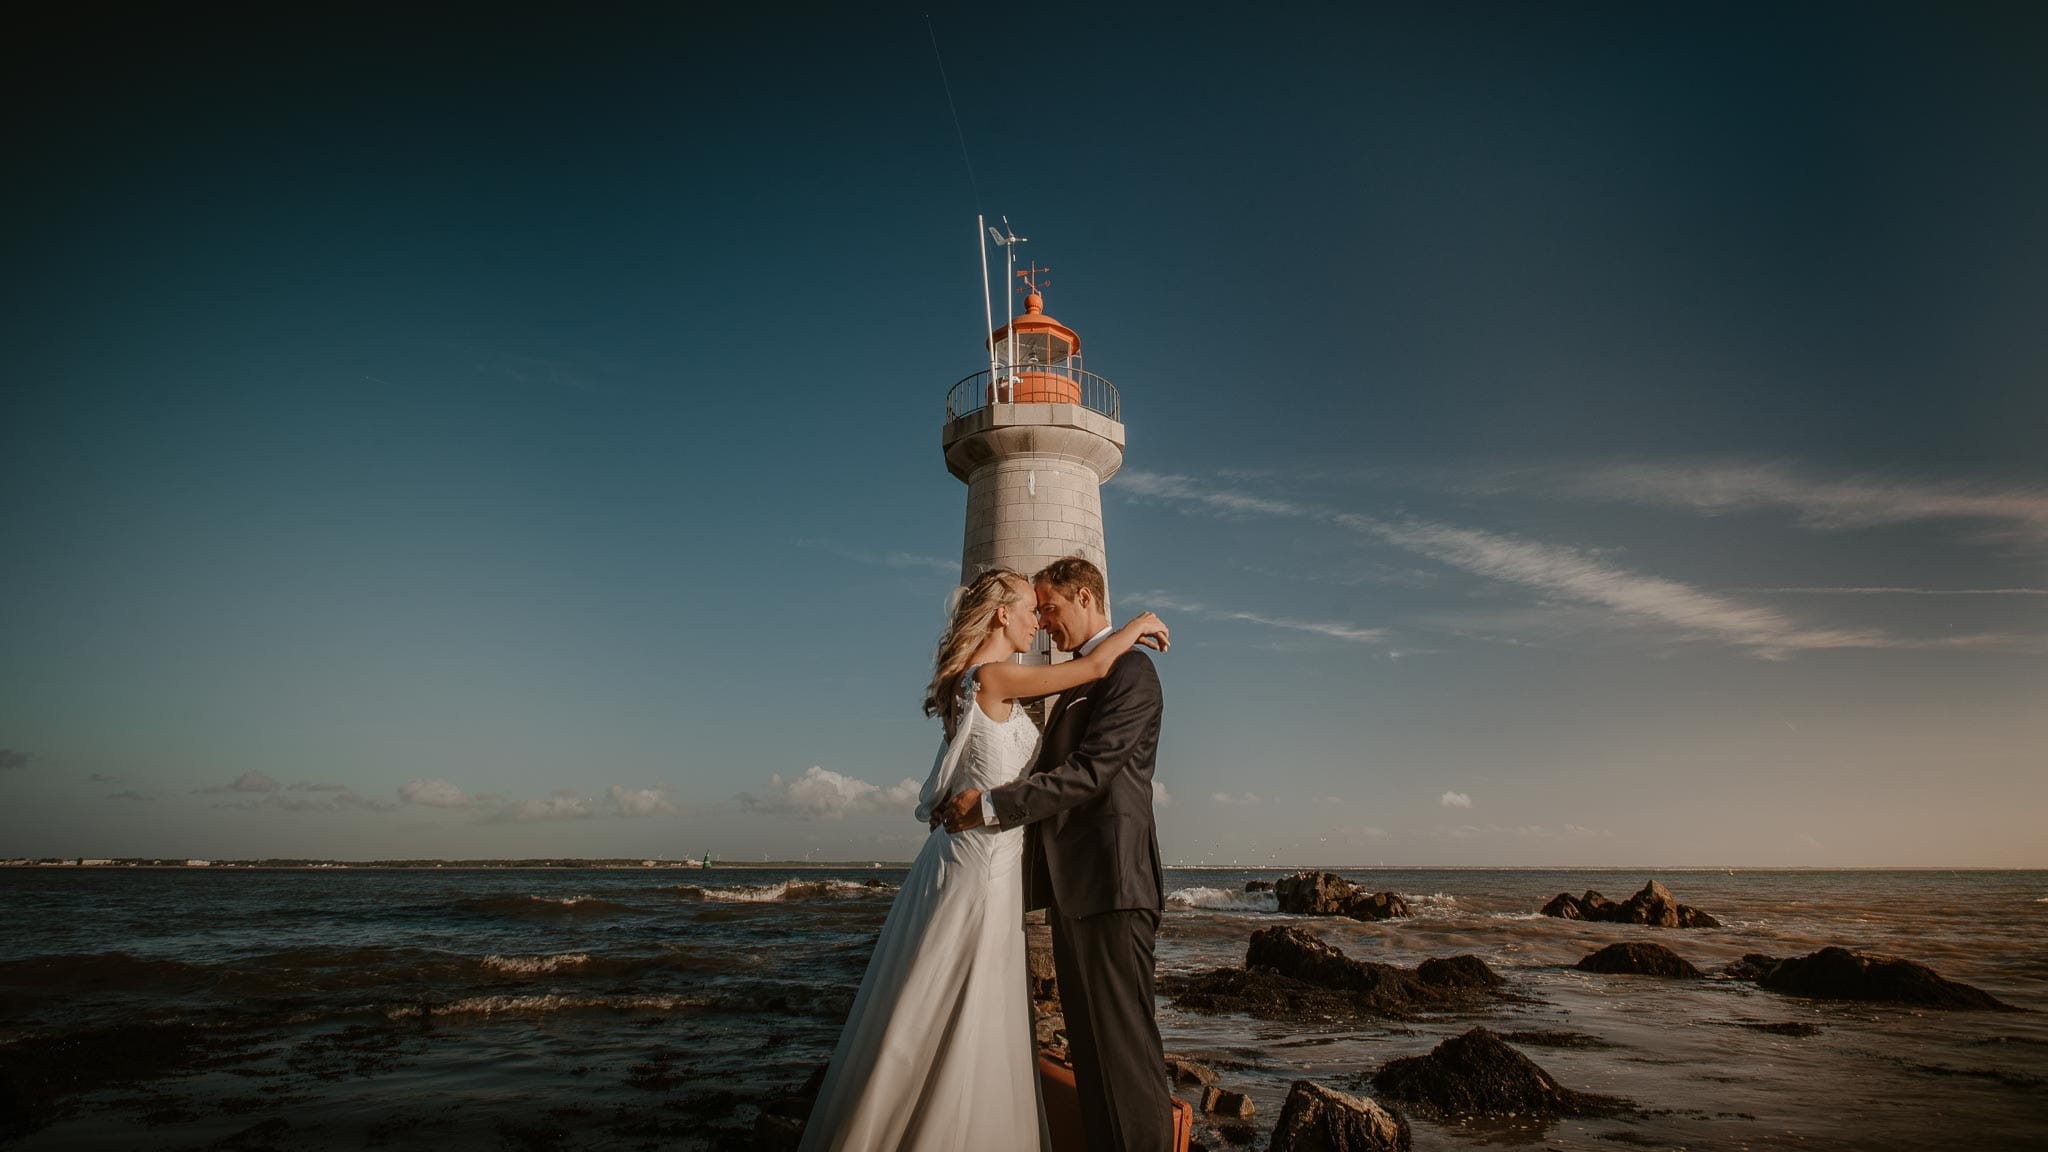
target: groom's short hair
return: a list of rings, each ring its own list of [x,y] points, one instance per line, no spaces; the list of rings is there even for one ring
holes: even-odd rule
[[[1063,596],[1073,599],[1077,590],[1084,589],[1090,592],[1095,610],[1106,613],[1106,584],[1102,571],[1088,560],[1079,556],[1067,556],[1054,561],[1039,571],[1033,578],[1033,583],[1046,583]]]

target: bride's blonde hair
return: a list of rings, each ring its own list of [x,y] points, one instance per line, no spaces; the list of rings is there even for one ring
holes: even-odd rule
[[[1032,588],[1028,580],[1017,571],[999,567],[986,570],[957,592],[949,624],[936,649],[933,674],[923,703],[924,715],[942,717],[948,738],[956,730],[958,718],[958,688],[975,651],[994,627],[997,610],[1016,603]]]

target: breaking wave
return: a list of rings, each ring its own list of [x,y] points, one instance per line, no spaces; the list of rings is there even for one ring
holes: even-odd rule
[[[587,964],[591,958],[588,953],[566,953],[553,955],[513,956],[490,955],[485,957],[482,962],[487,969],[515,975],[532,975],[553,973],[566,968],[573,968]]]
[[[536,918],[591,918],[639,911],[631,906],[586,895],[568,896],[495,895],[459,900],[449,907],[452,911],[484,915]]]
[[[676,995],[632,995],[590,996],[547,994],[489,995],[468,997],[441,1004],[417,1004],[392,1007],[384,1013],[391,1020],[418,1019],[425,1017],[533,1014],[578,1010],[646,1011],[670,1012],[706,1004],[703,999]]]
[[[826,899],[841,899],[893,894],[897,888],[878,882],[857,882],[837,880],[790,880],[764,886],[727,888],[679,885],[676,890],[688,898],[706,902],[761,903]]]
[[[1277,896],[1271,891],[1252,892],[1248,893],[1219,888],[1198,886],[1175,890],[1167,895],[1166,900],[1169,906],[1195,909],[1229,911],[1264,912],[1277,912]]]

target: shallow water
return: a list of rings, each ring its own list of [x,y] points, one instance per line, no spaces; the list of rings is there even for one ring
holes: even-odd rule
[[[0,872],[0,1060],[64,1042],[90,1074],[11,1146],[25,1148],[188,1148],[237,1136],[250,1146],[610,1148],[742,1146],[761,1098],[796,1085],[830,1049],[901,871],[595,870],[236,871],[21,869]],[[1446,1149],[1507,1142],[1572,1147],[1879,1149],[2041,1147],[2048,1101],[2048,874],[2037,872],[1842,872],[1363,870],[1342,873],[1368,889],[1406,894],[1417,914],[1384,924],[1282,916],[1243,883],[1275,873],[1173,869],[1158,951],[1162,974],[1239,964],[1252,930],[1298,922],[1355,957],[1410,966],[1427,957],[1472,952],[1504,975],[1519,999],[1473,1013],[1414,1021],[1332,1020],[1311,1027],[1160,1008],[1167,1048],[1205,1060],[1256,1102],[1259,1148],[1294,1078],[1357,1091],[1363,1073],[1481,1023],[1500,1032],[1578,1032],[1590,1047],[1522,1047],[1566,1087],[1627,1097],[1643,1111],[1614,1120],[1466,1125],[1413,1121],[1417,1149]],[[1710,974],[1748,951],[1795,956],[1832,943],[1916,959],[2031,1013],[1957,1013],[1791,999],[1725,980],[1676,981],[1583,974],[1568,966],[1598,946],[1632,938],[1664,943]],[[1685,931],[1559,921],[1533,912],[1561,890],[1625,896],[1653,876],[1729,926]],[[139,1036],[185,1038],[154,1064],[129,1069]],[[1794,1021],[1819,1025],[1819,1034],[1793,1038],[1740,1026]]]

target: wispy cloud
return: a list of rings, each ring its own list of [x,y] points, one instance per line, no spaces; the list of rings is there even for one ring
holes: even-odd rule
[[[896,550],[880,552],[858,548],[829,540],[803,539],[795,542],[798,547],[821,551],[860,564],[903,570],[925,571],[958,579],[961,567],[959,559]]]
[[[117,775],[98,773],[91,773],[88,778],[91,783],[110,784],[121,783],[123,778]]]
[[[474,823],[497,824],[591,819],[595,818],[676,815],[679,809],[661,788],[629,789],[613,785],[601,800],[595,800],[573,789],[557,789],[544,798],[515,798],[493,793],[473,794],[442,778],[416,779],[400,787],[399,794],[403,802],[417,806],[467,812]]]
[[[25,768],[29,762],[29,754],[9,748],[0,748],[0,770],[11,770]]]
[[[1853,476],[1844,478],[1817,477],[1782,464],[1734,461],[1692,464],[1642,463],[1612,465],[1566,480],[1569,492],[1602,500],[1681,507],[1710,516],[1771,508],[1791,511],[1801,522],[1816,528],[1835,529],[1924,521],[1977,522],[1984,537],[2048,546],[2048,488],[2001,485],[1983,482],[1934,482]]]
[[[1277,629],[1311,634],[1352,643],[1377,644],[1388,638],[1387,629],[1367,628],[1340,621],[1317,621],[1216,607],[1167,590],[1149,590],[1124,597],[1124,603],[1156,612],[1178,612],[1213,620],[1241,622]]]
[[[340,789],[324,788],[310,794],[301,789],[297,795],[292,791],[273,791],[236,800],[226,800],[213,804],[212,808],[249,811],[269,810],[328,813],[350,811],[385,813],[397,810],[398,805],[389,801],[361,796],[343,785]]]
[[[280,787],[279,781],[260,771],[250,771],[244,773],[228,784],[200,788],[193,791],[197,794],[254,793],[273,793],[278,791]]]
[[[1523,587],[1569,604],[1594,606],[1619,619],[1674,629],[1684,638],[1716,640],[1768,659],[1782,659],[1795,652],[1851,648],[1913,648],[2034,652],[2048,642],[2040,637],[1997,633],[1933,640],[1903,638],[1875,628],[1821,628],[1808,626],[1787,614],[1675,580],[1626,569],[1591,550],[1538,541],[1420,518],[1388,519],[1231,491],[1187,476],[1139,472],[1130,482],[1127,490],[1142,499],[1189,502],[1225,515],[1278,517],[1328,523],[1472,575]],[[1205,606],[1189,601],[1192,611]]]
[[[1599,605],[1633,619],[1673,627],[1690,636],[1718,639],[1772,659],[1803,650],[1895,647],[1898,640],[1874,629],[1812,629],[1775,610],[1746,604],[1681,582],[1631,571],[1571,547],[1526,540],[1447,524],[1418,520],[1391,522],[1344,512],[1333,517],[1340,524],[1467,572],[1583,603]]]
[[[1225,792],[1214,792],[1211,797],[1212,803],[1221,806],[1248,806],[1260,804],[1261,800],[1256,794],[1248,792],[1238,795]]]
[[[1747,587],[1728,589],[1732,592],[1754,594],[1840,595],[1852,596],[2048,596],[2048,588],[2018,587],[2009,588],[1953,589],[1889,586],[1790,586],[1786,587]]]
[[[145,802],[153,802],[156,797],[149,796],[135,790],[125,790],[107,794],[104,799]]]
[[[914,809],[922,785],[909,777],[888,788],[814,765],[799,776],[786,780],[779,774],[771,775],[767,789],[760,795],[743,791],[735,798],[743,809],[764,814],[793,816],[802,819],[840,819],[853,813],[887,809]]]
[[[1453,791],[1446,791],[1440,798],[1440,806],[1448,808],[1461,808],[1468,809],[1472,807],[1472,801],[1469,794]]]

